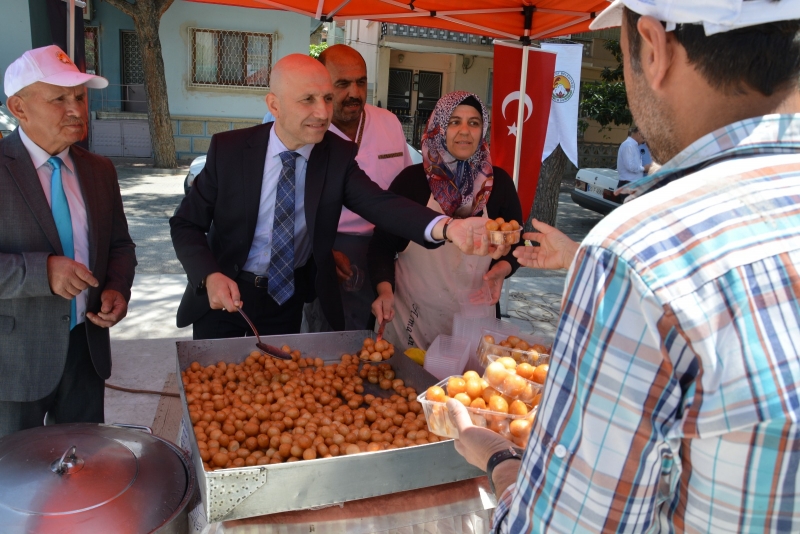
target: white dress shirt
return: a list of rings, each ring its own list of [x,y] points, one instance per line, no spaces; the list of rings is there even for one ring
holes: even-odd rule
[[[393,180],[403,169],[413,164],[411,159],[403,130],[396,116],[387,110],[366,104],[364,109],[365,115],[361,144],[355,159],[361,169],[384,190],[388,189]],[[339,221],[338,232],[347,234],[368,236],[373,234],[374,225],[348,209],[344,207]],[[341,130],[331,123],[329,130],[346,140],[351,141]]]
[[[84,199],[81,191],[73,161],[68,148],[56,155],[65,163],[61,168],[62,185],[66,196],[70,212],[73,234],[74,260],[88,267],[89,263],[88,223]],[[38,176],[48,203],[52,206],[51,195],[51,181],[53,168],[48,161],[51,155],[31,140],[20,126],[19,131],[21,140],[30,156]],[[87,290],[83,290],[76,298],[77,325],[85,321]]]
[[[273,129],[270,135],[264,168],[258,214],[254,237],[243,270],[261,275],[266,275],[270,264],[277,187],[283,166],[280,156],[281,153],[288,150]],[[296,268],[303,266],[311,256],[312,245],[306,224],[304,207],[306,168],[314,144],[307,144],[295,150],[299,155],[296,159],[295,174],[295,214],[294,255]]]
[[[617,166],[620,181],[632,182],[642,178],[644,170],[642,163],[642,159],[638,143],[632,137],[628,137],[620,146],[618,151]]]

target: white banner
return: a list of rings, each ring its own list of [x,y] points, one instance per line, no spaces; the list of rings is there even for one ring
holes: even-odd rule
[[[548,157],[560,143],[566,155],[574,165],[578,167],[577,134],[577,129],[579,102],[579,92],[583,45],[578,44],[541,43],[541,49],[557,53],[553,85],[552,101],[542,160]]]

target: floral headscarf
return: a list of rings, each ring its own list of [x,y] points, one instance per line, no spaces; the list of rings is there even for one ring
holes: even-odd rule
[[[445,95],[438,101],[422,138],[421,148],[423,163],[429,186],[434,198],[439,204],[446,215],[462,218],[481,214],[490,195],[493,182],[493,170],[487,142],[485,136],[489,123],[486,107],[477,95],[463,91],[456,91]],[[446,129],[451,116],[457,106],[470,97],[474,98],[482,107],[483,129],[483,136],[475,153],[467,161],[458,161],[446,148]]]

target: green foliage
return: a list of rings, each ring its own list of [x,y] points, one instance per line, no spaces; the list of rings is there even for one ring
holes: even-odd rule
[[[318,45],[312,44],[310,46],[310,51],[309,55],[314,58],[318,58],[322,51],[328,47],[328,43],[323,43]]]
[[[601,74],[601,81],[594,83],[587,83],[583,88],[584,97],[580,105],[585,116],[598,122],[601,126],[601,130],[605,129],[612,123],[617,126],[628,125],[632,124],[633,118],[628,107],[627,96],[623,79],[622,52],[618,41],[614,40],[605,41],[604,46],[615,58],[618,63],[617,67],[613,69],[606,67]],[[579,128],[584,125],[579,124]]]
[[[606,40],[603,47],[613,55],[618,64],[616,68],[612,69],[608,67],[605,67],[601,74],[601,80],[608,82],[616,82],[624,80],[623,69],[623,57],[621,48],[618,40]]]
[[[585,89],[585,95],[582,104],[582,108],[587,117],[595,120],[601,125],[601,129],[612,123],[617,126],[632,124],[633,119],[628,106],[627,97],[624,82],[601,82],[589,85]]]

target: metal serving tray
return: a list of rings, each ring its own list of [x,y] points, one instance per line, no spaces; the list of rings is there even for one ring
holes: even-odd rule
[[[454,449],[453,440],[398,449],[306,461],[205,472],[191,424],[182,381],[179,380],[183,417],[180,446],[190,453],[195,468],[206,517],[209,523],[341,503],[483,476],[483,472],[467,463]],[[326,361],[338,361],[343,353],[351,353],[360,347],[364,338],[374,336],[369,330],[342,332],[261,337],[265,342],[278,346],[285,344],[302,352],[304,357],[318,357]],[[178,375],[195,361],[205,366],[216,362],[241,363],[255,347],[255,338],[249,338],[176,342]],[[398,354],[389,360],[397,376],[420,392],[437,382],[436,378],[404,355]]]

